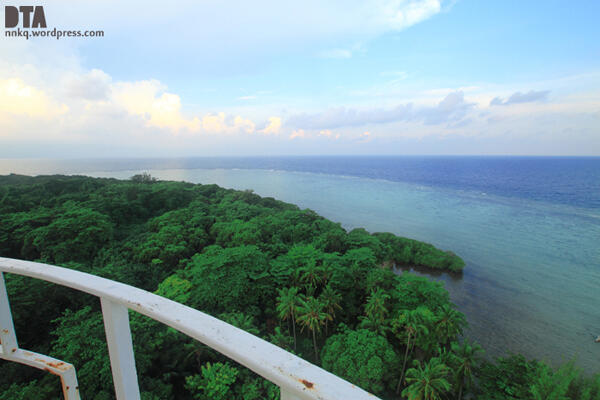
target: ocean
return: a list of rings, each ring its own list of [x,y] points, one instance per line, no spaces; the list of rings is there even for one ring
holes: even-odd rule
[[[408,156],[404,157],[320,156],[316,157],[274,157],[84,160],[0,160],[0,173],[49,174],[58,173],[123,178],[145,171],[160,179],[216,184],[229,188],[254,190],[258,195],[269,196],[313,210],[347,228],[363,227],[372,232],[385,231],[428,242],[459,255],[468,263],[461,277],[436,273],[432,278],[444,282],[453,302],[466,314],[469,325],[466,335],[480,343],[490,356],[519,353],[555,364],[573,359],[589,373],[600,372],[600,345],[593,341],[600,333],[600,157],[470,157]]]

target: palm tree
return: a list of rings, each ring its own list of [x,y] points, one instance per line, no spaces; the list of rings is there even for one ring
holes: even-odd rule
[[[383,324],[388,311],[385,305],[385,303],[390,297],[385,291],[378,287],[377,291],[373,290],[367,300],[365,307],[365,314],[369,319],[378,323]]]
[[[283,334],[281,330],[281,327],[277,326],[274,329],[274,333],[269,335],[269,341],[274,344],[278,346],[287,350],[291,350],[291,339],[293,339],[289,336],[289,332],[288,331],[288,335]]]
[[[479,360],[479,356],[484,350],[477,344],[472,344],[472,346],[466,338],[460,346],[458,343],[451,343],[452,352],[457,356],[457,365],[455,370],[458,386],[458,400],[461,400],[462,396],[463,387],[469,388],[473,379],[473,371]]]
[[[463,328],[466,324],[464,315],[448,304],[444,304],[439,310],[435,327],[436,335],[438,338],[439,343],[445,344],[450,340],[454,339],[458,334],[462,333]]]
[[[318,284],[322,282],[324,278],[324,268],[317,264],[316,260],[312,259],[309,259],[306,264],[298,269],[298,272],[300,276],[300,281],[307,285],[307,289],[313,292],[317,288]]]
[[[278,290],[279,294],[277,298],[277,305],[276,309],[280,320],[288,320],[288,330],[289,328],[289,321],[291,320],[293,329],[294,345],[294,350],[296,350],[297,342],[295,324],[296,326],[296,316],[298,312],[298,308],[303,300],[303,295],[299,291],[299,287],[291,287]]]
[[[421,308],[418,308],[414,310],[406,310],[392,321],[392,326],[398,336],[402,336],[406,335],[406,346],[401,374],[395,393],[399,393],[402,384],[404,380],[404,375],[409,354],[414,346],[414,342],[421,333],[427,336],[428,332],[428,329],[423,320],[423,312]]]
[[[377,334],[385,337],[388,330],[389,330],[388,326],[377,321],[373,320],[368,316],[359,316],[358,318],[360,322],[357,327],[360,329],[366,329],[376,333]]]
[[[442,395],[451,389],[451,385],[446,379],[449,372],[448,367],[441,362],[439,358],[434,357],[428,362],[424,364],[424,368],[417,360],[413,362],[414,368],[409,369],[406,374],[406,380],[409,385],[402,392],[402,396],[407,396],[409,400],[440,400]]]
[[[335,311],[343,309],[340,304],[342,298],[341,294],[334,289],[329,283],[323,290],[319,297],[319,299],[322,303],[325,311],[327,315],[327,319],[325,321],[325,335],[328,336],[328,320],[332,321],[335,317]]]
[[[320,332],[321,326],[326,322],[327,314],[323,310],[323,304],[317,299],[311,296],[306,301],[302,301],[298,311],[299,313],[298,322],[302,325],[302,329],[307,328],[312,332],[313,342],[315,355],[315,359],[318,360],[318,352],[316,342],[316,333]]]

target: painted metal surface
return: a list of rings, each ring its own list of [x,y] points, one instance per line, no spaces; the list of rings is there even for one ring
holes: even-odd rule
[[[340,378],[268,342],[202,312],[146,291],[127,285],[70,269],[32,262],[0,257],[0,271],[22,275],[44,280],[72,288],[100,297],[103,303],[103,312],[106,316],[104,304],[116,304],[140,313],[172,327],[218,351],[279,386],[284,400],[311,399],[331,400],[338,399],[374,400],[375,396]],[[111,329],[122,330],[123,320],[119,321]],[[114,354],[110,353],[112,366]],[[130,397],[117,397],[121,400]]]
[[[129,320],[128,309],[122,305],[111,301],[105,298],[101,298],[101,304],[110,359],[112,372],[116,395],[117,399],[139,400],[140,397],[131,334]]]
[[[19,348],[14,327],[3,275],[0,269],[0,358],[10,361],[16,362],[49,372],[60,377],[64,398],[67,400],[80,400],[79,389],[75,369],[73,365],[47,356],[25,350]]]

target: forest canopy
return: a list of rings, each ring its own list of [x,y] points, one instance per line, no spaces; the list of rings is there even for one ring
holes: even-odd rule
[[[398,273],[391,266],[419,266],[457,272],[466,265],[460,257],[425,243],[387,233],[370,233],[363,229],[349,230],[310,211],[247,191],[230,190],[210,185],[158,181],[145,173],[128,180],[102,179],[77,176],[0,176],[0,256],[39,261],[95,274],[148,290],[201,310],[303,357],[385,399],[459,399],[473,396],[484,399],[599,399],[600,378],[585,376],[571,363],[557,370],[515,354],[492,362],[484,360],[482,348],[461,337],[467,321],[451,302],[442,284],[408,273]],[[83,399],[114,399],[111,374],[98,298],[41,281],[7,274],[6,279],[19,342],[25,348],[74,363]],[[131,313],[131,326],[143,399],[279,399],[279,388],[211,349],[141,315]],[[54,399],[61,396],[57,377],[33,369],[0,360],[0,399]]]

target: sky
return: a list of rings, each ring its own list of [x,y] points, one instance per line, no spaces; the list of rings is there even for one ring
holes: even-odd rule
[[[24,28],[22,24],[12,30],[1,24],[0,49],[0,158],[66,158],[364,154],[541,155],[600,155],[600,1],[361,0],[292,1],[179,1],[175,2],[62,0],[41,2],[9,0],[0,6],[1,21],[5,21],[5,6],[42,5],[47,28]],[[103,30],[103,37],[6,37],[6,31]]]

